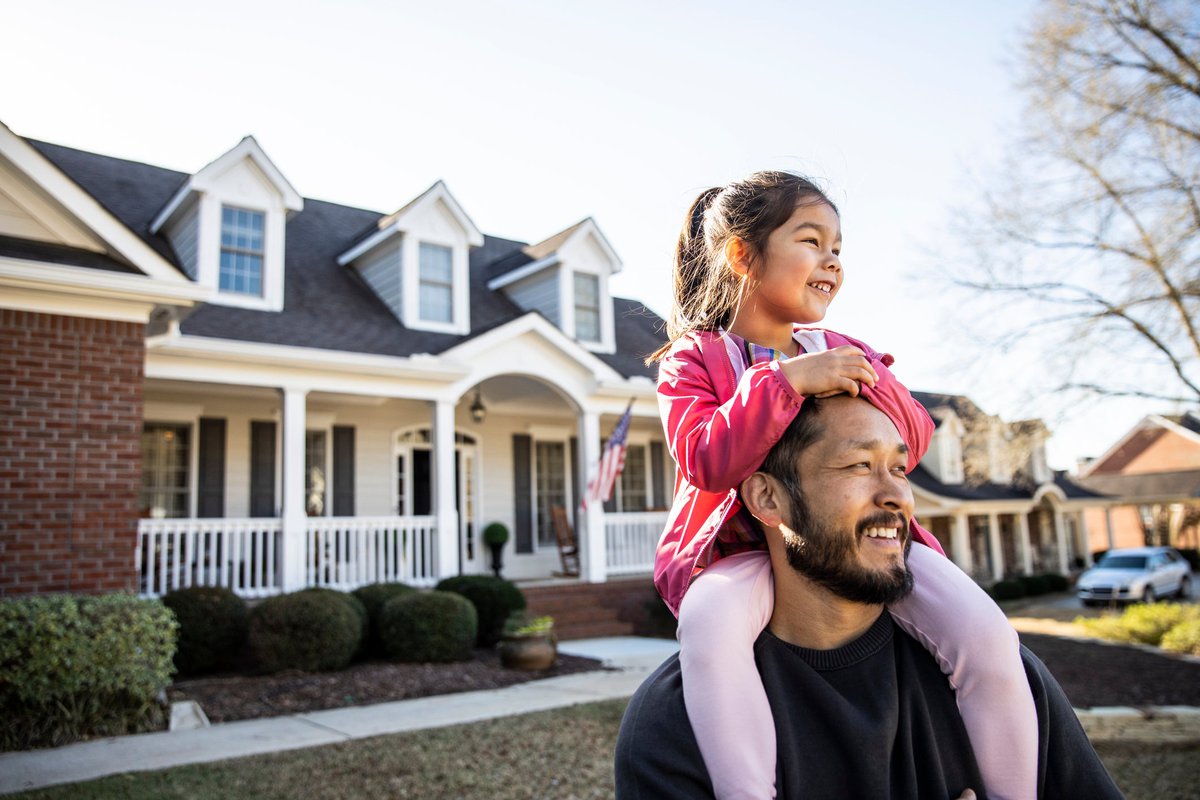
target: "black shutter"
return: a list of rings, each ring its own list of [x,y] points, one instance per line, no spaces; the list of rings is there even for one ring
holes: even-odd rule
[[[569,437],[569,466],[572,477],[571,502],[570,517],[574,531],[578,532],[580,528],[579,512],[581,489],[583,485],[584,477],[580,469],[578,454],[578,442],[577,437]]]
[[[355,515],[355,430],[353,426],[333,426],[333,516],[347,516]]]
[[[652,498],[651,507],[657,509],[667,508],[665,485],[664,443],[659,441],[650,441],[650,453],[652,480]]]
[[[251,436],[250,513],[251,517],[276,517],[275,491],[276,455],[276,423],[272,421],[251,421]]]
[[[532,440],[529,435],[513,434],[513,452],[515,552],[520,553],[533,553],[533,521],[531,471],[531,458]]]
[[[224,503],[226,438],[226,420],[222,418],[210,418],[202,417],[199,421],[198,484],[198,497],[197,516],[203,518],[219,518],[225,516]]]

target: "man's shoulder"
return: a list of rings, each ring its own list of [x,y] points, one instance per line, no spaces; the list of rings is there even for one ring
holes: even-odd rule
[[[713,796],[711,785],[687,715],[683,697],[682,676],[677,653],[667,659],[644,681],[631,698],[621,724],[615,751],[616,794],[618,798],[705,798]]]

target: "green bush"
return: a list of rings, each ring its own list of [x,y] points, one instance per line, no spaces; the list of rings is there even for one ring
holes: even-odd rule
[[[1079,618],[1075,621],[1095,636],[1116,641],[1159,645],[1167,632],[1180,624],[1200,620],[1200,607],[1173,603],[1128,606],[1120,616],[1109,616],[1092,619]]]
[[[85,597],[58,595],[0,600],[0,719],[0,749],[8,750],[60,745],[86,737],[116,735],[148,730],[161,725],[163,710],[156,698],[170,680],[178,623],[161,602],[124,595]]]
[[[385,655],[392,660],[411,662],[439,662],[469,660],[472,656],[477,634],[477,614],[474,606],[463,596],[452,592],[433,591],[399,596],[386,602],[380,612],[380,637]]]
[[[994,598],[998,601],[1008,600],[1021,598],[1026,596],[1026,590],[1024,585],[1018,580],[1001,580],[992,585],[991,592]]]
[[[1164,650],[1200,656],[1200,618],[1180,622],[1163,635],[1160,645]]]
[[[363,652],[370,656],[382,653],[379,635],[379,613],[385,603],[394,597],[410,594],[416,591],[414,587],[401,583],[375,583],[358,588],[351,593],[361,602],[366,611],[368,619],[368,628],[366,640],[363,647]]]
[[[492,522],[485,527],[482,534],[483,541],[490,546],[495,545],[502,546],[508,542],[510,534],[507,526],[499,522]]]
[[[1069,579],[1063,575],[1055,573],[1045,573],[1042,577],[1047,583],[1050,592],[1059,592],[1068,591],[1071,585]]]
[[[452,592],[463,596],[471,602],[478,616],[478,645],[482,647],[492,646],[500,639],[505,622],[512,613],[526,608],[526,600],[522,592],[513,583],[497,577],[481,575],[451,577],[443,580],[435,587],[437,591]]]
[[[364,651],[369,634],[369,615],[362,600],[353,594],[326,588],[313,587],[302,591],[306,593],[313,593],[335,598],[349,606],[359,621],[359,640],[355,655],[361,655]]]
[[[176,670],[183,675],[198,675],[230,667],[245,644],[248,625],[248,610],[244,601],[228,589],[221,587],[191,587],[172,591],[162,598],[163,604],[173,612],[179,624],[178,643],[174,659]]]
[[[1051,588],[1043,575],[1027,575],[1025,576],[1020,576],[1017,580],[1025,590],[1025,596],[1032,597],[1048,593]]]
[[[325,671],[342,669],[350,663],[361,642],[362,620],[342,593],[323,591],[302,591],[269,598],[253,609],[250,616],[249,637],[250,650],[261,669],[266,672],[276,672],[288,669],[308,671]]]

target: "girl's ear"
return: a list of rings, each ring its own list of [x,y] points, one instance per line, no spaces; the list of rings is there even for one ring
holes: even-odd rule
[[[762,472],[755,472],[741,484],[740,491],[742,502],[753,517],[768,528],[778,527],[783,524],[782,488],[774,477]]]
[[[750,248],[745,241],[737,237],[730,237],[725,245],[724,252],[727,263],[733,271],[740,276],[744,277],[750,274],[752,258]]]

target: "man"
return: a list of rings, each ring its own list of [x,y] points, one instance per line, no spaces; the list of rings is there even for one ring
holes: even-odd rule
[[[763,527],[775,577],[775,609],[767,629],[755,644],[755,659],[776,721],[778,798],[958,798],[984,794],[976,763],[949,683],[928,651],[894,624],[884,605],[904,597],[913,585],[906,563],[913,498],[905,476],[907,448],[891,419],[864,399],[843,396],[808,402],[758,471],[741,485],[742,501]],[[676,656],[651,675],[630,701],[616,747],[616,782],[618,798],[705,798],[714,794],[687,718]],[[1039,715],[1039,796],[1104,798],[1121,796],[1085,736],[1063,692],[1036,657],[1024,651],[1026,669]]]

